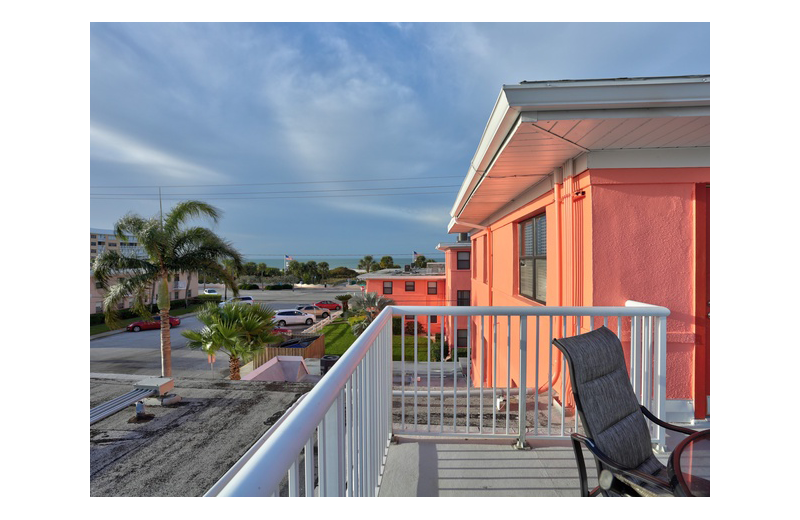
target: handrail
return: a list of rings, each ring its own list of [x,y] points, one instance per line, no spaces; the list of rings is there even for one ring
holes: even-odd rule
[[[485,316],[559,316],[576,317],[581,316],[614,317],[620,315],[642,317],[666,317],[671,314],[668,308],[630,301],[632,305],[611,307],[575,306],[568,307],[552,306],[531,307],[527,306],[503,306],[481,307],[480,311],[476,312],[475,307],[469,306],[438,307],[426,306],[388,306],[394,315],[426,315],[449,316],[473,316],[477,314]]]
[[[219,493],[218,496],[267,496],[277,489],[285,473],[273,470],[277,468],[288,468],[293,464],[298,453],[302,451],[315,429],[346,385],[347,381],[385,326],[390,323],[391,310],[385,308],[367,329],[353,344],[321,380],[281,426],[250,459]],[[289,434],[278,435],[278,432]]]

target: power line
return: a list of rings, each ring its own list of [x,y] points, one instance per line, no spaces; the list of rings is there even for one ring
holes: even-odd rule
[[[289,191],[259,191],[237,192],[216,192],[212,195],[241,195],[264,194],[318,193],[352,191],[367,191],[390,190],[425,189],[432,188],[447,188],[458,187],[461,185],[435,185],[431,186],[394,187],[368,188],[353,188],[335,189],[313,190]],[[155,195],[150,193],[99,193],[94,196],[113,196],[118,195],[122,196],[145,195]],[[210,195],[207,193],[170,193],[170,195],[195,196],[199,196]]]
[[[404,196],[411,195],[452,194],[452,191],[442,191],[440,192],[422,192],[400,193],[378,194],[355,194],[349,195],[345,194],[337,195],[321,195],[299,196],[270,196],[248,197],[222,197],[197,195],[204,199],[211,200],[245,200],[268,199],[308,198],[333,198],[356,197]],[[90,195],[90,198],[95,199],[120,200],[160,200],[157,195],[149,197],[136,197],[117,195]],[[162,200],[183,200],[182,198],[162,197]]]
[[[208,184],[190,185],[186,184],[174,185],[123,185],[91,186],[89,188],[156,188],[195,187],[246,186],[265,186],[279,184],[313,184],[336,183],[367,182],[385,182],[403,180],[417,180],[464,177],[462,175],[451,175],[447,176],[403,177],[380,179],[357,179],[337,180],[315,181],[294,181],[288,182],[282,181],[278,183],[247,183],[235,184],[231,183],[221,184]]]

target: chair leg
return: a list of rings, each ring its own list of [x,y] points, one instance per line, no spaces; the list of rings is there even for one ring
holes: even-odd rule
[[[582,450],[581,443],[577,440],[573,438],[572,443],[576,461],[578,467],[580,483],[580,489],[581,497],[586,497],[593,496],[589,493],[588,486],[588,480],[585,463]],[[594,489],[591,494],[598,490]]]

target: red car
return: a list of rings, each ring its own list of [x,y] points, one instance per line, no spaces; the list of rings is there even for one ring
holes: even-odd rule
[[[293,335],[293,331],[291,330],[292,329],[276,327],[272,329],[273,334],[278,334],[291,338]]]
[[[137,321],[130,324],[126,327],[127,331],[137,332],[141,330],[145,330],[160,329],[160,314],[152,317],[152,321]],[[170,316],[169,319],[170,327],[177,327],[181,322],[179,318]]]
[[[332,310],[339,310],[342,308],[341,304],[333,301],[327,300],[323,300],[325,301],[320,301],[313,304],[318,307],[327,309]]]

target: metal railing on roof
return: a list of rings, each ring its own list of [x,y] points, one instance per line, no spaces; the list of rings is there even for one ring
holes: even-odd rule
[[[571,394],[567,382],[566,368],[551,345],[553,338],[570,336],[602,326],[610,327],[627,346],[631,382],[641,403],[663,419],[666,394],[666,308],[627,301],[626,307],[475,307],[391,306],[384,310],[295,409],[281,423],[233,475],[226,474],[226,484],[214,487],[214,496],[299,496],[303,489],[305,496],[377,496],[389,444],[393,434],[470,438],[510,438],[521,448],[532,439],[568,439],[570,434],[582,428],[577,414],[569,413]],[[445,338],[465,338],[464,347],[457,343],[438,359],[417,360],[419,341],[430,344],[431,338],[414,335],[414,359],[405,360],[405,348],[401,348],[400,373],[393,372],[392,316],[436,317]],[[652,443],[663,448],[665,440],[663,428],[651,428]],[[405,328],[401,328],[401,345],[405,345]],[[463,324],[467,334],[458,333]]]

